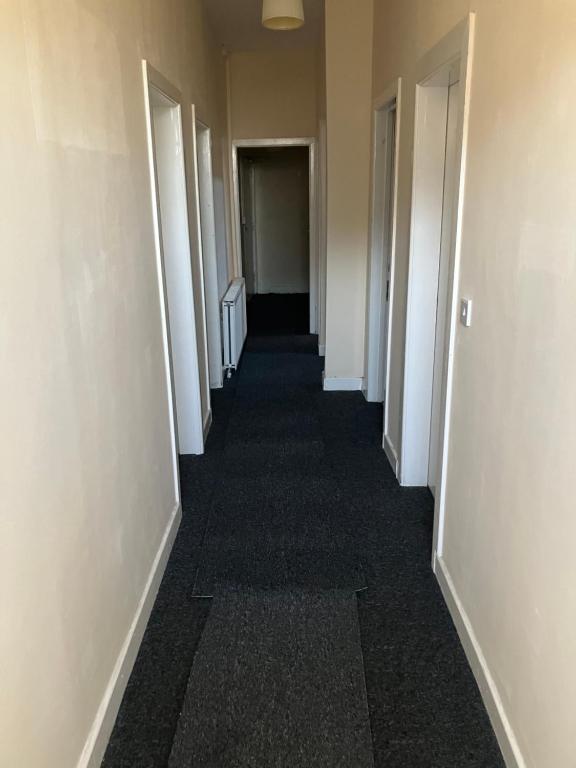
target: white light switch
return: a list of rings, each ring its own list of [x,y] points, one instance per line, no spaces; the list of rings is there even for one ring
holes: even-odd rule
[[[472,317],[472,299],[461,299],[460,306],[460,323],[466,327],[471,327]]]

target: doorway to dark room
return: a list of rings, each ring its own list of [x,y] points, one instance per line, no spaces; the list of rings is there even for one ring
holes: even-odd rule
[[[253,335],[309,334],[311,329],[310,274],[310,170],[309,147],[305,146],[240,147],[237,154],[242,270],[246,281],[248,332]]]

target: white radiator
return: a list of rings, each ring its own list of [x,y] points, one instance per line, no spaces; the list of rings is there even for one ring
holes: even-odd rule
[[[245,282],[244,278],[237,278],[231,282],[222,301],[222,313],[224,356],[224,366],[227,370],[227,376],[230,377],[238,365],[247,333],[246,300]]]

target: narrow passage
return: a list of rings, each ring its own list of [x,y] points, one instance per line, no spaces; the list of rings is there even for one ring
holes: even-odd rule
[[[202,768],[306,768],[338,766],[344,768],[504,768],[499,751],[474,680],[430,568],[432,501],[426,489],[400,489],[381,449],[381,407],[366,402],[360,393],[323,393],[321,383],[323,360],[317,356],[317,338],[299,333],[297,306],[286,312],[286,296],[278,303],[253,297],[251,313],[254,318],[240,370],[222,391],[213,393],[214,421],[205,456],[181,458],[184,518],[103,765],[107,768]],[[283,332],[281,316],[290,318],[290,333]]]

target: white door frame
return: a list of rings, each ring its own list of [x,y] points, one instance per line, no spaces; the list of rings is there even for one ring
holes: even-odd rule
[[[198,208],[198,240],[200,248],[204,279],[206,326],[206,346],[208,358],[209,385],[211,389],[223,387],[222,335],[219,291],[214,206],[214,196],[212,162],[212,140],[210,127],[198,117],[195,105],[192,105],[193,147],[195,175],[194,183]]]
[[[445,364],[441,418],[438,484],[435,501],[433,551],[433,565],[442,553],[453,372],[455,339],[458,314],[457,309],[466,169],[468,122],[471,83],[474,27],[475,17],[473,12],[420,60],[416,72],[416,100],[409,267],[407,304],[401,461],[401,484],[427,486],[436,316],[436,305],[440,248],[448,93],[451,75],[457,64],[460,78],[458,135],[462,139],[457,151],[454,215],[452,225],[452,247],[449,266]]]
[[[243,277],[242,258],[241,228],[239,184],[238,149],[243,148],[292,147],[308,147],[309,153],[309,254],[310,326],[310,333],[318,333],[319,324],[318,317],[319,312],[318,289],[319,280],[318,263],[318,250],[317,235],[318,231],[317,196],[316,138],[279,138],[277,139],[245,139],[232,141],[232,160],[234,219],[235,225],[233,234],[235,242],[235,273],[237,277]]]
[[[167,386],[174,480],[178,504],[180,500],[178,458],[179,452],[203,453],[204,445],[200,383],[200,367],[197,342],[197,331],[192,272],[185,161],[183,152],[179,150],[178,177],[179,195],[184,198],[182,218],[183,238],[183,257],[179,266],[180,281],[178,314],[181,325],[191,329],[182,346],[186,346],[186,356],[190,362],[186,384],[186,404],[187,424],[178,423],[180,409],[178,397],[179,389],[174,362],[174,340],[170,328],[170,309],[169,292],[162,234],[162,218],[156,159],[153,112],[156,103],[171,110],[176,116],[177,144],[183,149],[182,115],[182,97],[180,92],[144,59],[142,63],[151,196],[153,228],[159,291],[165,372]],[[185,447],[179,444],[186,430]]]
[[[317,150],[317,193],[318,249],[317,253],[318,265],[318,306],[317,319],[319,342],[319,356],[325,356],[326,327],[326,265],[327,243],[327,156],[326,152],[327,146],[327,126],[325,117],[320,117],[319,122],[319,132]]]
[[[389,401],[390,357],[397,240],[398,186],[398,165],[401,131],[401,78],[397,78],[373,103],[372,138],[371,205],[368,283],[368,308],[366,346],[365,396],[369,402],[384,402],[383,446],[396,472],[397,459],[389,435]],[[390,113],[395,110],[395,135],[393,148],[387,146],[383,174],[381,160],[381,151],[378,143],[382,128],[387,128]],[[386,239],[390,244],[390,265],[388,301],[385,296],[387,280],[384,247]],[[387,311],[385,319],[382,310],[386,305]],[[385,232],[389,222],[391,232]],[[388,185],[391,180],[391,190]]]

